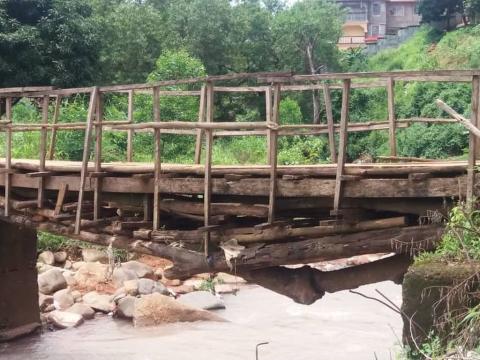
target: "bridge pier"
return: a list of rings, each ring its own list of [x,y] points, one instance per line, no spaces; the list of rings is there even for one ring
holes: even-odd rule
[[[36,231],[6,222],[0,220],[0,341],[7,341],[17,337],[31,333],[40,326],[40,319],[38,301],[38,290],[36,264],[37,240]]]

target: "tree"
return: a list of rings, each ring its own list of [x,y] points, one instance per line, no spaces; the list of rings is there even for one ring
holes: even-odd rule
[[[442,22],[446,23],[446,28],[450,29],[451,24],[450,21],[452,17],[456,14],[461,14],[466,24],[465,13],[464,0],[420,0],[418,6],[418,10],[422,17],[422,21],[429,23],[432,22]]]
[[[338,66],[339,51],[336,46],[340,36],[343,22],[343,12],[335,2],[328,0],[304,0],[296,3],[290,8],[276,15],[274,21],[274,49],[280,62],[284,69],[315,74],[325,70],[334,68]],[[314,122],[319,123],[319,111],[320,103],[318,93],[313,91]]]
[[[0,4],[0,86],[40,85],[73,86],[90,83],[93,77],[98,55],[98,34],[96,24],[92,17],[92,9],[88,4],[74,0],[2,0]]]

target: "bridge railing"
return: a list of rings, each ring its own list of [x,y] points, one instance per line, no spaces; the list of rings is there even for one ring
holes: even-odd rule
[[[421,118],[397,119],[395,107],[395,81],[463,82],[472,84],[472,111],[471,124],[478,126],[480,89],[480,71],[465,71],[354,73],[309,75],[295,75],[288,73],[233,74],[220,76],[181,80],[164,81],[148,84],[121,85],[101,87],[69,89],[31,88],[0,89],[0,97],[5,99],[5,120],[0,122],[0,127],[6,133],[5,155],[5,215],[9,215],[12,166],[12,132],[40,131],[39,164],[38,171],[28,175],[38,178],[38,194],[35,206],[41,209],[44,205],[44,179],[52,174],[46,170],[46,160],[54,158],[56,133],[61,130],[77,130],[85,132],[85,136],[75,226],[75,232],[79,233],[81,229],[82,212],[87,178],[95,178],[93,221],[101,221],[101,202],[102,178],[109,174],[102,172],[102,134],[104,130],[127,132],[127,161],[133,161],[133,139],[136,132],[151,131],[154,137],[153,230],[160,229],[162,166],[161,146],[162,134],[186,134],[196,137],[194,162],[200,165],[203,139],[205,143],[204,170],[204,212],[205,250],[207,254],[211,228],[212,156],[214,138],[224,136],[266,136],[269,177],[268,223],[274,223],[277,193],[277,174],[278,136],[328,134],[331,161],[337,164],[334,200],[332,215],[341,216],[341,202],[344,183],[353,179],[345,175],[346,151],[349,132],[388,130],[390,151],[390,156],[397,157],[396,130],[417,122],[445,124],[457,121],[445,118]],[[285,91],[322,91],[325,105],[326,124],[281,125],[279,119],[279,109],[281,94]],[[260,122],[214,122],[214,103],[215,93],[265,93],[265,119]],[[387,93],[388,118],[384,120],[349,124],[350,100],[351,90],[356,88],[385,88]],[[197,122],[177,121],[162,121],[160,117],[160,96],[199,96],[199,113]],[[12,111],[13,101],[20,97],[42,98],[42,122],[38,124],[12,124]],[[86,122],[58,123],[62,98],[78,94],[87,94],[90,98]],[[128,93],[127,119],[118,121],[104,120],[103,97],[109,93]],[[151,93],[153,101],[151,122],[134,123],[134,93]],[[470,134],[467,196],[472,199],[476,160],[476,138]],[[335,124],[331,91],[342,91],[342,102],[339,122]],[[219,86],[218,82],[254,79],[263,86]],[[202,84],[201,91],[162,90],[163,87],[187,84]],[[51,98],[56,100],[51,124],[48,111]],[[90,150],[93,142],[94,171],[89,170]],[[51,133],[50,147],[47,153],[47,140],[49,129]],[[338,133],[338,145],[334,142]]]

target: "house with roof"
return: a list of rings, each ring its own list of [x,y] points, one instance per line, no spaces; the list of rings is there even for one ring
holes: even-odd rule
[[[340,39],[338,44],[339,48],[344,49],[366,46],[367,44],[374,43],[388,35],[395,35],[401,29],[419,25],[422,17],[418,14],[417,7],[418,0],[337,0],[346,10],[346,21],[343,26],[343,35]]]

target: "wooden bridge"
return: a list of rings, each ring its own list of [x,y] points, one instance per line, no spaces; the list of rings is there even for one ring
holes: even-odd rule
[[[327,292],[356,287],[362,283],[401,278],[413,252],[434,247],[441,235],[443,217],[455,201],[473,199],[478,183],[475,179],[476,149],[475,133],[479,115],[480,71],[437,71],[425,72],[353,73],[299,76],[285,73],[239,74],[141,84],[69,89],[37,88],[16,88],[0,89],[0,102],[5,106],[0,128],[5,134],[5,156],[0,161],[1,219],[14,224],[107,246],[113,246],[169,259],[175,264],[165,272],[169,278],[182,278],[204,272],[227,271],[238,274],[304,303],[311,303]],[[396,117],[394,84],[410,82],[468,82],[472,88],[472,115],[469,121],[440,103],[454,118],[418,118],[400,119]],[[469,161],[450,161],[398,158],[396,148],[396,131],[416,123],[441,124],[461,121],[470,131]],[[296,166],[277,165],[277,137],[294,135],[329,136],[331,164]],[[261,165],[212,165],[213,140],[226,136],[266,136],[268,163]],[[326,117],[325,124],[285,125],[279,122],[279,105],[282,92],[313,91],[323,94]],[[214,121],[215,93],[254,93],[265,99],[265,119],[257,122],[234,122]],[[347,164],[348,132],[389,131],[390,156],[373,163]],[[351,89],[386,88],[389,119],[350,123],[349,117]],[[190,135],[196,138],[195,156],[190,165],[169,164],[162,161],[162,138],[164,134]],[[161,97],[196,96],[200,103],[197,122],[161,120]],[[399,255],[370,264],[328,273],[309,267],[284,267],[374,253],[395,253]],[[83,161],[62,161],[55,158],[57,132],[66,130],[84,132]],[[102,161],[102,134],[107,131],[126,132],[128,144],[124,163],[106,163]],[[12,159],[12,133],[39,131],[40,143],[38,159]],[[88,117],[77,122],[62,123],[59,116],[62,100],[80,94],[89,100]],[[39,124],[12,122],[12,108],[19,98],[37,98],[43,120]],[[104,120],[103,101],[110,93],[128,97],[128,114],[124,120]],[[133,139],[138,132],[150,132],[154,138],[153,163],[134,162]],[[139,94],[150,94],[153,100],[152,121],[139,123],[134,118],[134,97]],[[340,119],[334,119],[335,110],[330,95],[336,91],[342,92]],[[188,84],[193,90],[177,90],[175,86]]]

